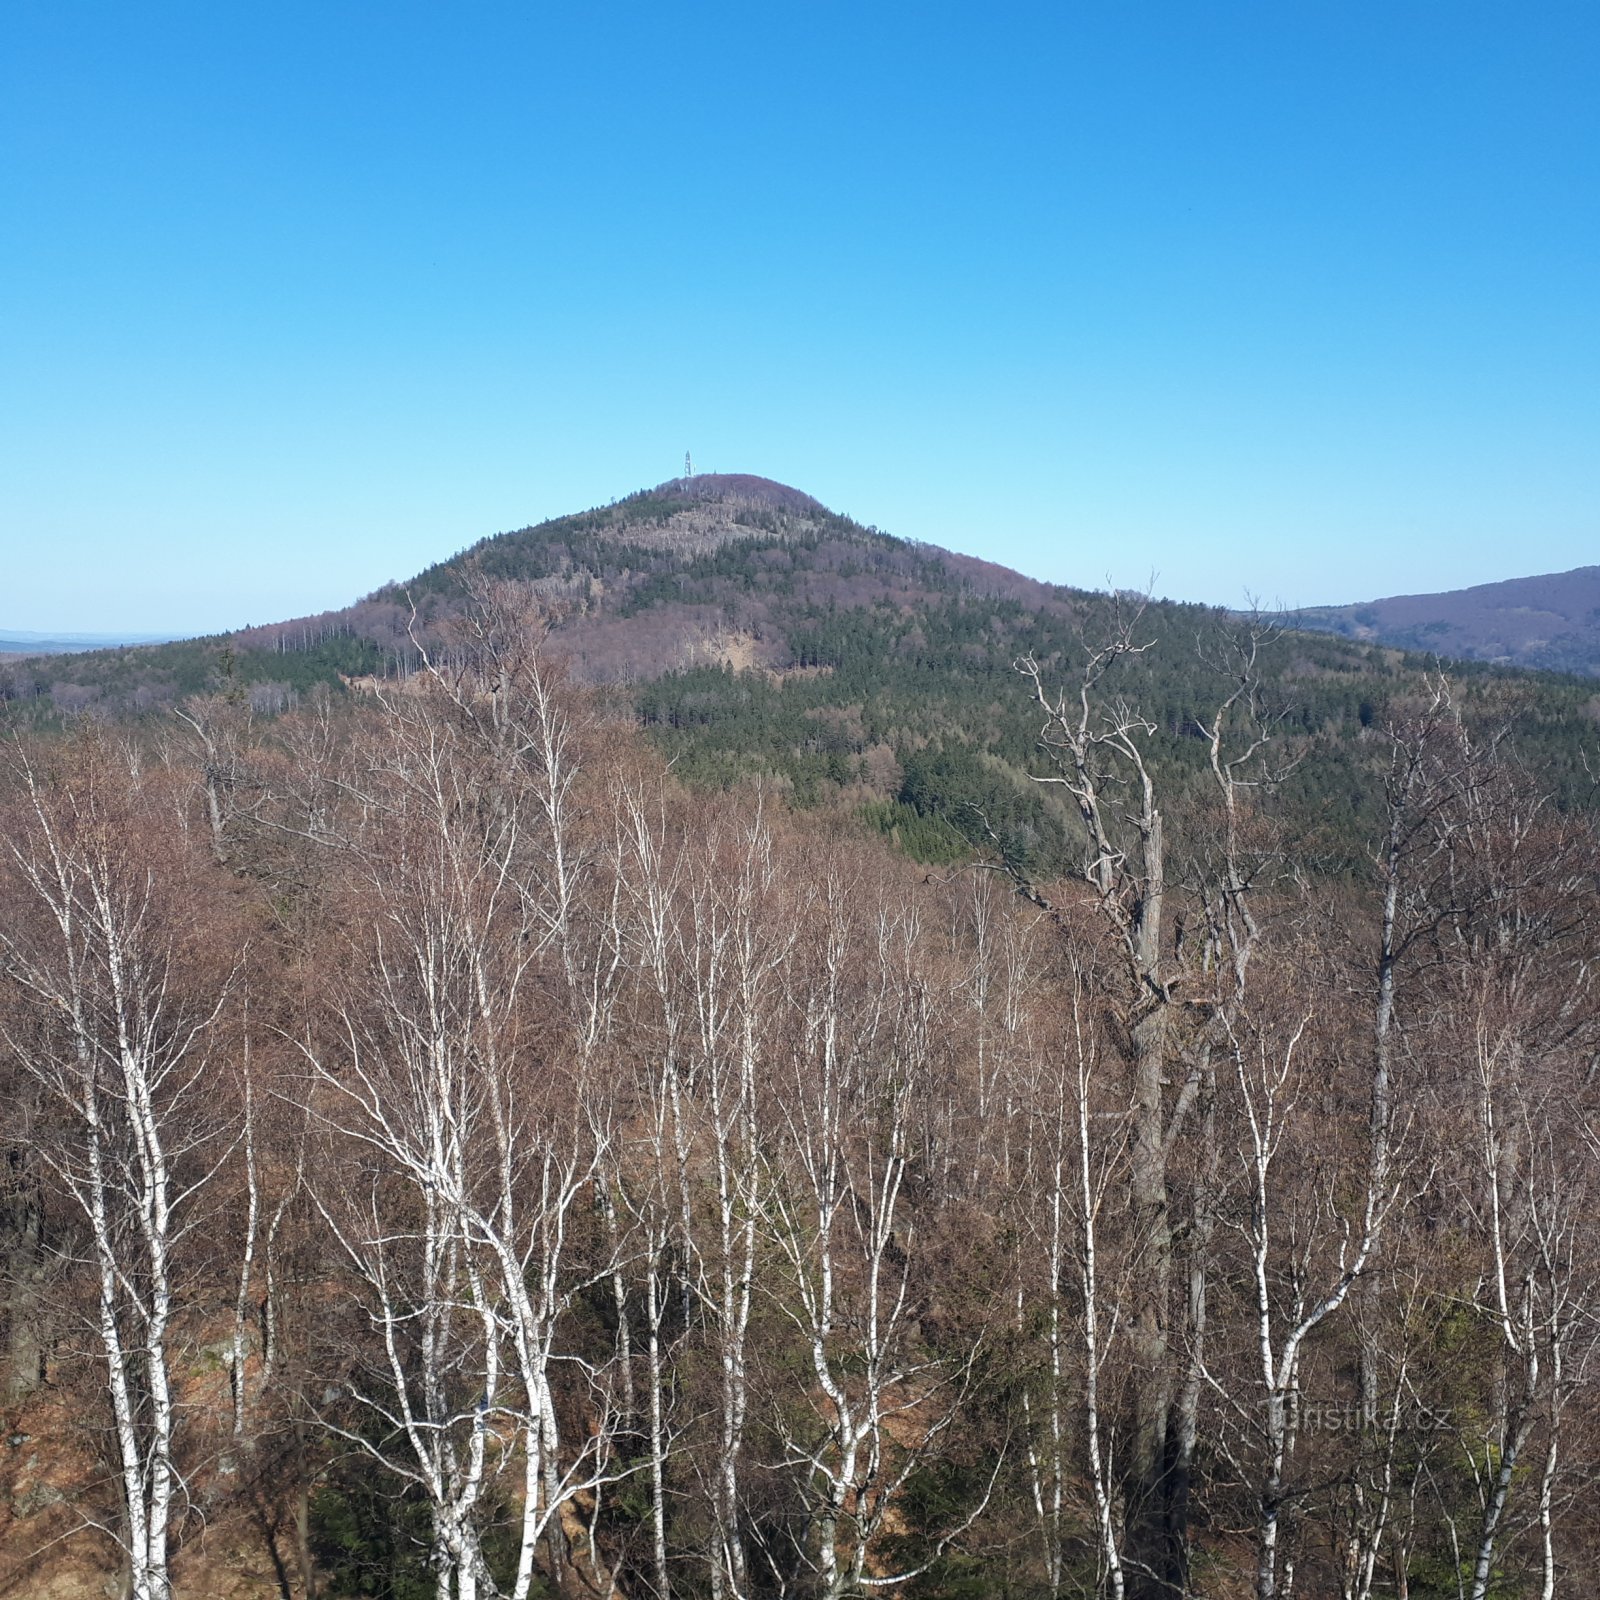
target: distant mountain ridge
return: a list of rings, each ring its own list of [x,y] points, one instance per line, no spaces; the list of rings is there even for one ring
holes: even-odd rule
[[[172,636],[165,634],[121,634],[64,632],[45,633],[22,630],[0,630],[0,654],[28,655],[39,654],[69,654],[135,645],[166,642]]]
[[[1396,596],[1356,605],[1306,608],[1290,614],[1294,625],[1395,647],[1493,663],[1600,676],[1600,566],[1587,566],[1560,573],[1519,578],[1438,593]]]

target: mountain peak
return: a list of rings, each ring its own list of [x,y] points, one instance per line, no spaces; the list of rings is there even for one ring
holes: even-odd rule
[[[733,501],[798,512],[823,512],[827,509],[810,494],[767,478],[750,474],[701,473],[668,481],[658,486],[654,493],[684,496],[697,500],[714,502]]]

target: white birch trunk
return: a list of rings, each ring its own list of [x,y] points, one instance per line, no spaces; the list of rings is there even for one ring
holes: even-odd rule
[[[88,1225],[97,1291],[95,1330],[105,1368],[118,1455],[123,1545],[131,1593],[139,1600],[169,1600],[169,1545],[178,1474],[174,1455],[177,1427],[168,1342],[177,1304],[173,1248],[190,1227],[196,1199],[216,1167],[217,1117],[207,1102],[207,1039],[227,997],[225,990],[209,1011],[188,1010],[177,997],[173,953],[161,934],[152,881],[112,844],[120,825],[101,815],[93,778],[80,794],[52,794],[25,766],[21,771],[31,804],[30,833],[7,842],[21,885],[40,914],[40,934],[0,927],[0,949],[8,977],[39,1013],[40,1028],[29,1041],[7,1040],[21,1065],[65,1113],[67,1132],[39,1152]],[[131,781],[136,796],[138,779],[119,775],[119,799]]]

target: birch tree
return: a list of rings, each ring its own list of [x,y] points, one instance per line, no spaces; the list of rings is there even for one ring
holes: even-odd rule
[[[762,809],[748,823],[722,823],[707,842],[704,868],[696,881],[690,907],[695,934],[692,970],[698,1075],[711,1168],[713,1220],[691,1239],[699,1300],[708,1316],[718,1372],[711,1494],[715,1543],[710,1575],[712,1596],[743,1600],[750,1592],[744,1485],[746,1433],[750,1407],[749,1339],[757,1276],[759,1221],[765,1207],[762,1112],[758,1075],[771,1055],[775,985],[794,948],[795,931],[784,925],[778,892],[780,861]]]
[[[495,1480],[521,1465],[518,1552],[510,1592],[519,1600],[531,1591],[540,1541],[560,1566],[562,1509],[608,1476],[613,1420],[608,1367],[559,1348],[563,1317],[596,1268],[574,1273],[572,1234],[582,1197],[591,1193],[610,1143],[610,1111],[592,1073],[593,1000],[572,992],[577,963],[575,888],[559,867],[567,841],[553,839],[545,768],[525,762],[513,721],[493,705],[504,680],[455,678],[425,686],[389,703],[387,728],[371,748],[364,803],[370,821],[353,833],[351,897],[358,910],[327,1035],[304,1043],[337,1180],[313,1186],[319,1210],[359,1287],[380,1355],[370,1376],[351,1379],[349,1399],[378,1429],[343,1428],[348,1439],[423,1494],[433,1523],[433,1561],[441,1600],[496,1593],[481,1547]],[[569,1447],[562,1439],[555,1396],[558,1366],[595,1407],[597,1425]],[[544,1048],[534,1049],[533,1017],[545,1023]],[[553,1013],[532,992],[556,993]]]
[[[1101,1086],[1103,1064],[1094,1021],[1090,961],[1074,962],[1070,978],[1070,1032],[1042,1054],[1027,1085],[1034,1169],[1018,1231],[1031,1258],[1017,1276],[1019,1321],[1030,1279],[1042,1304],[1046,1351],[1041,1386],[1023,1389],[1033,1505],[1041,1536],[1048,1593],[1064,1593],[1070,1580],[1070,1551],[1078,1541],[1077,1485],[1087,1483],[1096,1554],[1097,1590],[1121,1600],[1127,1586],[1119,1503],[1109,1364],[1123,1333],[1123,1313],[1128,1300],[1125,1272],[1108,1244],[1107,1214],[1118,1184],[1125,1183],[1126,1113]]]
[[[1305,1153],[1312,1144],[1339,1146],[1325,1127],[1325,1115],[1304,1116],[1309,1086],[1317,1077],[1304,1066],[1315,1012],[1309,1009],[1267,1027],[1249,1015],[1230,1020],[1230,1056],[1247,1136],[1243,1152],[1245,1205],[1242,1226],[1253,1295],[1256,1384],[1252,1402],[1230,1394],[1228,1401],[1260,1455],[1255,1479],[1257,1600],[1274,1600],[1292,1585],[1292,1562],[1281,1549],[1285,1516],[1298,1490],[1289,1472],[1298,1440],[1301,1367],[1307,1341],[1342,1307],[1371,1262],[1395,1199],[1384,1151],[1370,1152],[1363,1165],[1367,1179],[1353,1206],[1340,1206],[1344,1175],[1336,1161],[1326,1172]],[[1280,1168],[1291,1159],[1302,1171],[1285,1187]]]
[[[1535,1498],[1542,1594],[1555,1593],[1554,1505],[1569,1402],[1594,1353],[1598,1263],[1584,1220],[1592,1190],[1591,1071],[1583,1071],[1600,1037],[1592,946],[1594,879],[1586,831],[1549,815],[1543,802],[1516,773],[1503,770],[1463,791],[1453,809],[1452,876],[1457,901],[1473,908],[1455,932],[1450,973],[1461,1006],[1448,1008],[1458,1034],[1470,1036],[1477,1117],[1477,1180],[1469,1203],[1488,1257],[1474,1298],[1497,1334],[1503,1377],[1474,1461],[1481,1498],[1469,1593],[1474,1600],[1487,1596],[1508,1530],[1508,1514],[1519,1479],[1538,1484]],[[1543,1431],[1542,1456],[1531,1472],[1525,1455]]]
[[[821,920],[803,988],[793,996],[802,1030],[782,1086],[788,1160],[768,1185],[769,1228],[788,1269],[779,1304],[806,1355],[813,1387],[804,1400],[813,1426],[798,1428],[785,1408],[775,1418],[789,1463],[799,1471],[810,1513],[810,1536],[802,1558],[815,1564],[817,1593],[829,1599],[906,1583],[932,1562],[885,1570],[878,1550],[911,1474],[934,1453],[961,1416],[978,1351],[939,1357],[920,1349],[915,1335],[917,1218],[905,1194],[917,1080],[928,1071],[934,1020],[929,995],[916,974],[917,919],[912,908],[885,902],[870,906],[854,939],[853,886],[832,873],[818,902]],[[987,1491],[975,1511],[935,1539],[935,1557],[982,1513]]]
[[[5,1046],[49,1103],[57,1133],[39,1146],[40,1158],[81,1219],[85,1239],[82,1260],[96,1287],[93,1325],[114,1427],[120,1515],[109,1531],[124,1551],[132,1600],[170,1600],[173,1533],[186,1504],[176,1367],[191,1282],[187,1257],[206,1187],[229,1147],[218,1104],[216,1052],[232,975],[223,966],[196,982],[187,907],[173,905],[182,862],[140,852],[148,837],[140,783],[91,746],[74,753],[67,781],[55,781],[20,761],[20,825],[8,840],[11,903],[19,914],[0,928],[0,978],[17,992],[30,1025],[5,1033]]]

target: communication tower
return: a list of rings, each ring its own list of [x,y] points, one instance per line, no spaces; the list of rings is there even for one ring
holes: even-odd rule
[[[690,479],[694,476],[692,464],[692,457],[690,452],[686,451],[685,458],[685,480]]]

